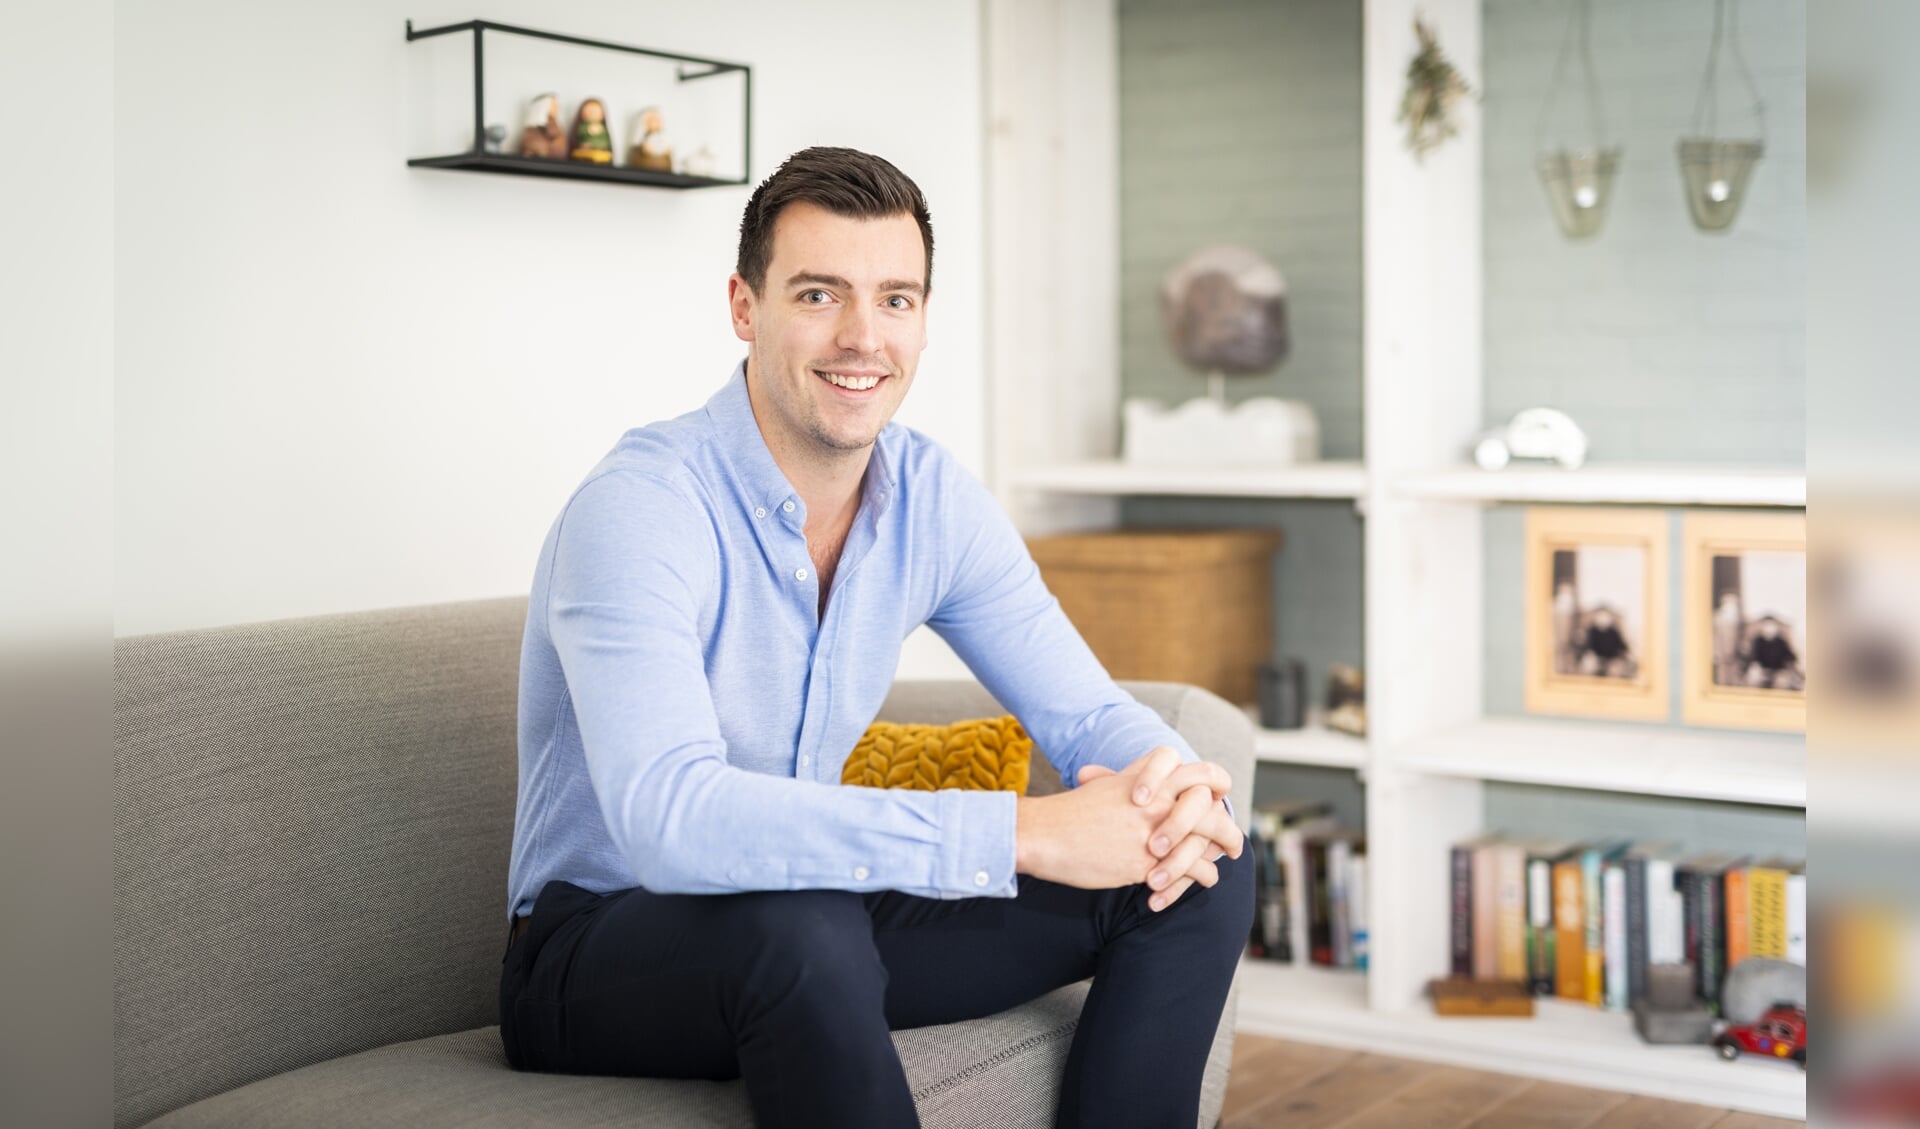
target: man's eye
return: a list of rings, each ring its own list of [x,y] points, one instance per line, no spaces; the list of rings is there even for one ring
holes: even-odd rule
[[[891,303],[899,303],[892,308],[899,310],[903,310],[910,309],[912,304],[910,299],[903,295],[894,295],[887,300]]]
[[[821,304],[813,299],[817,296],[822,301],[830,299],[830,297],[824,290],[816,289],[804,291],[800,297],[803,303],[810,304]]]

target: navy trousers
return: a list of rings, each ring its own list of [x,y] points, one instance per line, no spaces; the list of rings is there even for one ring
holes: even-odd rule
[[[639,888],[598,895],[558,880],[542,888],[525,931],[503,957],[500,999],[502,1042],[515,1070],[717,1080],[743,1078],[756,1123],[760,1127],[912,1127],[919,1120],[889,1031],[991,1015],[1090,976],[1094,979],[1066,1062],[1056,1125],[1194,1129],[1204,1067],[1253,914],[1251,855],[1240,859],[1219,859],[1220,881],[1212,888],[1193,886],[1169,909],[1154,914],[1144,885],[1087,891],[1021,875],[1016,898],[930,899],[901,893],[819,890],[664,896]]]

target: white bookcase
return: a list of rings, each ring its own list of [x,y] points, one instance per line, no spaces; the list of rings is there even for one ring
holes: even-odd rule
[[[1806,481],[1800,468],[1621,465],[1485,473],[1462,464],[1466,443],[1481,424],[1481,147],[1471,104],[1460,136],[1418,164],[1404,148],[1396,118],[1417,6],[1470,77],[1480,74],[1479,0],[1365,0],[1363,194],[1365,462],[1328,462],[1274,470],[1147,470],[1118,461],[1118,312],[1034,319],[1033,308],[1059,309],[1016,284],[990,290],[993,485],[1028,532],[1112,523],[1118,496],[1350,498],[1364,516],[1368,738],[1353,738],[1319,726],[1258,735],[1260,761],[1354,769],[1365,784],[1370,886],[1370,971],[1363,973],[1245,962],[1238,1025],[1253,1032],[1795,1118],[1805,1116],[1805,1076],[1770,1062],[1721,1062],[1704,1048],[1645,1046],[1624,1015],[1546,999],[1533,1020],[1436,1019],[1424,998],[1424,984],[1448,970],[1449,888],[1444,876],[1451,844],[1481,832],[1484,784],[1511,782],[1805,809],[1804,746],[1777,737],[1484,715],[1482,511],[1492,502],[1804,506]],[[1062,0],[988,0],[989,256],[994,280],[1087,278],[1087,264],[1118,267],[1113,62],[1087,56],[1087,45],[1114,42],[1113,5]],[[1020,65],[1035,53],[1070,48],[1067,65],[1035,71]],[[1036,357],[1057,377],[1036,389]]]

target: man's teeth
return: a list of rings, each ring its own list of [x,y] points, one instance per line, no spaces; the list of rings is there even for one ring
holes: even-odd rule
[[[882,378],[878,376],[847,376],[830,372],[819,372],[825,379],[837,386],[853,390],[867,390],[875,386]]]

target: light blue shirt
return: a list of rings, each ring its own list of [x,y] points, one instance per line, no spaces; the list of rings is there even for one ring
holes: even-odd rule
[[[1011,522],[991,494],[934,441],[895,422],[878,435],[822,620],[816,580],[804,537],[805,504],[774,462],[752,415],[743,362],[703,409],[626,433],[573,493],[546,537],[533,582],[520,671],[518,799],[509,883],[509,914],[525,914],[546,882],[559,879],[601,894],[638,885],[656,892],[705,894],[809,888],[900,891],[936,898],[1015,895],[1015,794],[1003,791],[916,791],[840,785],[844,762],[889,693],[903,639],[929,624],[1024,727],[1070,786],[1086,763],[1121,768],[1161,743],[1199,759],[1161,717],[1116,686],[1058,607]]]

